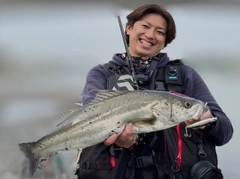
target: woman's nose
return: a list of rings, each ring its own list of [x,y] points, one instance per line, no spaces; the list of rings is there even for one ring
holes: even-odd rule
[[[149,29],[145,32],[145,36],[151,39],[155,38],[154,37],[154,30],[153,29]]]

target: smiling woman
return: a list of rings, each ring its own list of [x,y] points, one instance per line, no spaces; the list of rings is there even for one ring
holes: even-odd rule
[[[94,67],[89,71],[86,79],[86,83],[82,95],[82,100],[84,105],[90,103],[93,99],[98,90],[108,89],[121,90],[130,86],[135,90],[176,90],[185,95],[202,101],[208,104],[207,109],[201,117],[192,117],[185,122],[176,127],[167,129],[163,131],[152,132],[140,134],[141,137],[136,141],[137,136],[133,133],[135,122],[126,124],[123,132],[118,136],[113,134],[103,142],[82,150],[81,156],[79,160],[79,168],[77,172],[78,178],[131,179],[155,179],[192,178],[191,167],[203,159],[198,154],[204,150],[205,157],[204,160],[208,160],[217,170],[218,162],[215,147],[226,144],[232,137],[233,131],[232,125],[229,119],[214,99],[205,83],[197,72],[189,66],[179,63],[169,67],[167,64],[173,64],[177,61],[170,61],[168,55],[162,52],[163,48],[165,47],[175,39],[176,30],[175,23],[170,13],[162,7],[156,4],[147,4],[134,9],[127,17],[127,22],[125,30],[128,47],[126,47],[127,53],[119,53],[115,54],[110,62],[103,65],[101,64]],[[203,129],[191,130],[191,134],[184,138],[183,130],[185,131],[186,123],[195,122],[207,119],[215,115],[219,120],[216,121],[214,127],[209,129],[202,127]],[[172,86],[167,86],[167,82],[170,76],[171,72],[175,72],[176,76],[182,81],[179,83],[173,83]],[[211,176],[221,175],[221,170],[210,171]],[[184,110],[177,111],[177,116],[184,116]],[[136,77],[140,75],[145,76],[144,81]],[[161,73],[161,69],[167,69],[169,73],[165,73]],[[167,103],[168,100],[159,102],[169,107]],[[202,175],[209,177],[204,168]],[[164,118],[167,121],[171,120],[171,115]],[[123,110],[123,114],[127,113],[129,109]],[[181,86],[181,89],[177,88],[177,84]],[[200,140],[192,140],[191,136],[195,139]],[[116,104],[120,104],[117,99]],[[137,118],[137,114],[132,116]],[[138,110],[142,109],[141,105]],[[203,169],[203,165],[199,166]],[[176,102],[177,105],[181,104]]]
[[[159,53],[159,49],[163,49],[165,45],[166,39],[166,33],[167,25],[166,20],[162,17],[156,14],[148,14],[135,23],[133,26],[127,25],[126,32],[126,34],[130,37],[129,40],[129,50],[132,56],[144,58],[148,59],[149,56],[154,56],[158,54]]]
[[[162,11],[157,7],[152,6],[152,11],[150,14],[143,5],[142,7],[131,13],[127,17],[126,32],[126,40],[129,46],[129,50],[132,56],[148,58],[146,57],[153,56],[158,54],[160,49],[161,50],[168,45],[167,44],[171,43],[173,39],[175,39],[176,30],[175,27],[175,23],[171,15],[166,11]],[[136,49],[132,48],[136,46]]]

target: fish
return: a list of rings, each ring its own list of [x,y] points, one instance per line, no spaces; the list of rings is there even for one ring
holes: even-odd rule
[[[53,131],[34,142],[19,143],[20,149],[28,159],[30,164],[29,173],[31,177],[33,176],[41,158],[41,157],[61,151],[67,151],[89,147],[102,142],[113,134],[120,135],[124,129],[126,124],[131,123],[133,124],[133,133],[135,134],[146,133],[163,130],[170,128],[190,119],[199,119],[208,109],[207,105],[201,101],[193,98],[180,96],[175,94],[164,91],[145,90],[131,91],[100,90],[89,104],[83,106],[76,110],[73,110],[65,116],[65,119]]]

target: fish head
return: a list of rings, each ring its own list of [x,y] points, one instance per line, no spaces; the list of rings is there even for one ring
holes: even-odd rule
[[[193,98],[187,97],[181,97],[177,98],[174,98],[175,102],[172,103],[172,106],[171,117],[173,121],[181,122],[192,119],[198,119],[209,110],[208,106],[203,102],[199,100]]]
[[[209,110],[208,106],[203,102],[194,98],[187,97],[181,96],[174,94],[166,93],[165,97],[160,97],[157,105],[153,107],[153,113],[157,120],[160,120],[164,125],[165,126],[174,126],[182,122],[192,119],[198,119],[205,113]]]

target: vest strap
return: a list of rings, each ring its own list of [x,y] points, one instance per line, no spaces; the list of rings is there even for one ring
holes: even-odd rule
[[[92,169],[101,170],[105,170],[110,169],[108,170],[112,169],[112,167],[109,162],[107,163],[92,162],[82,162],[84,163],[80,163],[80,167],[83,169]]]

